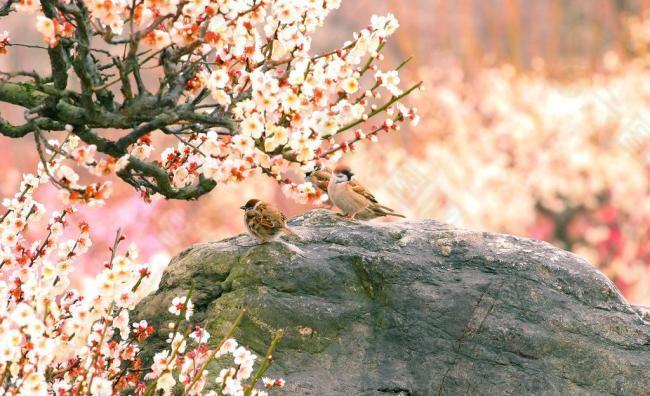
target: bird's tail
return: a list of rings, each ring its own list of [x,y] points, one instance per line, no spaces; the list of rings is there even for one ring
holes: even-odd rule
[[[392,209],[388,207],[383,205],[379,205],[379,211],[378,211],[381,215],[388,216],[393,216],[397,217],[406,218],[406,216],[397,213]]]

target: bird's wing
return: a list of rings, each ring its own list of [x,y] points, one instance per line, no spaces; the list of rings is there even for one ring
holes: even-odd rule
[[[354,192],[362,196],[370,201],[374,203],[378,203],[378,202],[374,196],[365,188],[357,182],[353,180],[348,183],[348,185],[352,190]]]
[[[276,208],[263,204],[258,208],[259,222],[260,224],[266,227],[273,228],[281,228],[285,226],[286,216]]]

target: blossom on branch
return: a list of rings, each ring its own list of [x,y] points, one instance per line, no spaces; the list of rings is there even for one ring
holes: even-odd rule
[[[214,376],[216,381],[226,381],[226,386],[219,394],[243,395],[243,389],[252,390],[252,394],[265,394],[254,387],[270,363],[270,354],[260,363],[259,376],[252,377],[257,356],[230,337],[243,316],[242,311],[220,344],[209,346],[210,335],[203,327],[189,323],[193,312],[191,293],[171,299],[169,311],[176,320],[168,334],[168,348],[154,354],[152,367],[145,369],[140,345],[157,331],[145,319],[132,323],[131,314],[137,303],[157,287],[152,280],[149,266],[136,261],[139,255],[133,243],[123,252],[120,245],[125,239],[119,230],[110,251],[110,256],[94,279],[88,279],[85,292],[70,288],[74,263],[91,248],[90,227],[83,221],[73,224],[76,208],[72,206],[51,213],[41,237],[33,240],[25,233],[30,225],[35,226],[45,217],[46,208],[33,199],[39,187],[47,183],[51,174],[74,185],[77,177],[70,168],[62,164],[63,152],[75,152],[78,159],[89,160],[88,152],[79,152],[73,139],[61,142],[51,141],[47,144],[58,149],[47,158],[47,168],[41,167],[38,174],[24,176],[18,193],[11,199],[3,199],[4,212],[0,217],[0,371],[0,392],[9,395],[58,395],[69,394],[114,395],[122,393],[145,395],[157,390],[169,395],[174,386],[179,386],[188,395],[202,395],[208,382],[207,365],[214,359],[233,355],[228,378]],[[271,351],[280,339],[276,334]]]
[[[368,139],[377,139],[377,124],[388,130],[398,130],[397,124],[413,117],[414,110],[405,108],[401,101],[421,85],[401,89],[398,72],[406,63],[383,71],[381,50],[399,25],[393,14],[372,17],[369,25],[338,48],[315,55],[311,49],[312,37],[331,11],[340,7],[340,0],[249,0],[207,1],[147,0],[143,2],[87,0],[75,3],[21,0],[14,11],[36,13],[36,27],[48,45],[52,76],[36,76],[28,72],[10,73],[6,82],[0,83],[0,100],[24,107],[29,116],[23,126],[0,122],[0,134],[16,138],[35,133],[40,151],[46,154],[55,150],[43,137],[45,132],[71,133],[79,147],[61,153],[63,159],[99,177],[113,172],[148,198],[158,194],[171,199],[195,199],[213,189],[219,183],[238,182],[261,172],[286,185],[290,175],[299,180],[316,167],[331,165],[343,152],[352,150],[361,130]],[[57,186],[68,191],[66,198],[71,202],[96,200],[105,188],[100,182],[84,186],[67,171],[50,175]],[[151,143],[159,136],[174,136],[176,147],[163,143],[157,148]],[[301,192],[296,198],[304,201],[311,193],[309,188],[288,189]],[[80,90],[68,84],[68,74],[74,74],[81,84]],[[0,51],[11,45],[5,33],[0,36]],[[120,139],[103,130],[108,128],[122,131]],[[146,74],[159,77],[156,84],[149,83]],[[375,81],[363,77],[374,73]]]

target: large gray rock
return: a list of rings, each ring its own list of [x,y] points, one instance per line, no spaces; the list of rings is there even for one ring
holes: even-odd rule
[[[286,329],[269,374],[286,378],[288,395],[433,395],[492,394],[496,395],[545,394],[587,395],[600,394],[631,395],[650,394],[650,326],[643,322],[639,312],[628,304],[609,280],[582,258],[544,243],[507,235],[463,230],[428,219],[387,223],[349,222],[325,210],[316,210],[289,222],[303,240],[287,239],[304,252],[300,255],[280,242],[257,246],[245,235],[218,242],[193,246],[174,258],[163,277],[160,290],[140,304],[138,313],[163,329],[170,316],[166,310],[172,297],[186,292],[195,283],[196,322],[214,321],[209,330],[214,335],[222,334],[243,306],[249,310],[236,335],[239,341],[263,355],[275,329]],[[163,345],[164,334],[153,343]]]

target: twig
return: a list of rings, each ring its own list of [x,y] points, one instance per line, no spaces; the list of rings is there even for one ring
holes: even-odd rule
[[[221,341],[209,356],[204,363],[199,371],[195,375],[195,376],[187,388],[183,391],[183,395],[187,395],[187,392],[192,389],[192,388],[200,378],[202,373],[206,368],[210,362],[214,359],[216,355],[223,345],[232,335],[241,322],[245,313],[246,313],[246,309],[242,309],[237,317],[232,324],[229,329],[224,336]]]
[[[272,354],[276,348],[284,333],[285,332],[281,329],[276,332],[276,333],[268,349],[264,359],[260,365],[259,369],[253,377],[250,383],[248,388],[244,391],[244,396],[250,396],[255,387],[257,383],[262,377],[269,367],[272,361]]]

